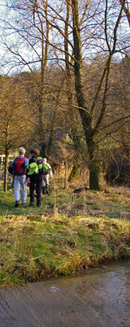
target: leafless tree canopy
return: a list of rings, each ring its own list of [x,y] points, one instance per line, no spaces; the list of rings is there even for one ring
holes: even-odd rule
[[[32,141],[40,146],[42,155],[47,152],[53,161],[71,157],[72,164],[78,165],[83,161],[90,171],[90,187],[96,189],[100,188],[100,174],[103,162],[102,151],[108,151],[113,147],[125,146],[129,131],[129,119],[130,115],[129,106],[130,58],[129,36],[130,18],[129,0],[107,0],[103,1],[79,0],[66,0],[62,1],[38,0],[6,0],[5,9],[1,18],[1,43],[3,47],[3,54],[1,64],[1,74],[5,73],[16,80],[17,75],[17,85],[24,84],[24,106],[27,99],[30,104],[30,120],[33,124],[32,131]],[[23,104],[20,104],[20,116]]]

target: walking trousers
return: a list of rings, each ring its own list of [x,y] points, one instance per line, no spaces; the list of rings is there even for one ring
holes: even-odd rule
[[[29,176],[30,178],[30,204],[33,204],[34,202],[34,192],[36,188],[37,203],[37,206],[40,206],[41,204],[41,193],[42,185],[43,175],[38,174],[34,174]]]
[[[27,193],[27,184],[26,175],[15,175],[14,180],[14,193],[15,201],[19,202],[20,198],[20,189],[22,186],[21,197],[22,203],[26,203]]]

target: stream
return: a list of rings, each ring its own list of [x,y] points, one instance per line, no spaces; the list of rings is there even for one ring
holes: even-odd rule
[[[111,264],[107,266],[104,265],[102,268],[95,268],[89,269],[84,273],[68,277],[64,277],[47,281],[33,283],[29,283],[23,286],[7,287],[0,289],[0,327],[84,327],[130,327],[130,261],[123,261]]]

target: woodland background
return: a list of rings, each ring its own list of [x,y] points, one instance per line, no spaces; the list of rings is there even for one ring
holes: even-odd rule
[[[15,154],[19,146],[26,146],[28,156],[30,148],[39,147],[42,156],[47,156],[52,166],[53,170],[59,173],[64,170],[69,181],[75,178],[80,179],[81,171],[85,172],[84,179],[84,184],[91,189],[96,190],[100,189],[105,181],[110,184],[129,185],[130,181],[130,76],[130,13],[128,0],[105,0],[101,1],[81,0],[65,0],[61,1],[39,0],[9,0],[0,2],[1,13],[0,34],[1,47],[0,98],[0,153],[5,155],[4,178],[4,190],[7,191],[8,177],[7,170],[11,154]]]

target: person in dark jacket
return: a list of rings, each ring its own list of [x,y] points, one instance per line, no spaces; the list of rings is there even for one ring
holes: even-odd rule
[[[41,205],[41,194],[43,177],[43,173],[42,164],[43,160],[39,155],[39,151],[38,149],[34,149],[30,151],[30,156],[29,165],[27,173],[28,179],[29,177],[30,195],[30,205],[33,206],[34,204],[34,194],[36,188],[37,207],[40,207]],[[39,168],[41,164],[41,169],[39,169]]]

